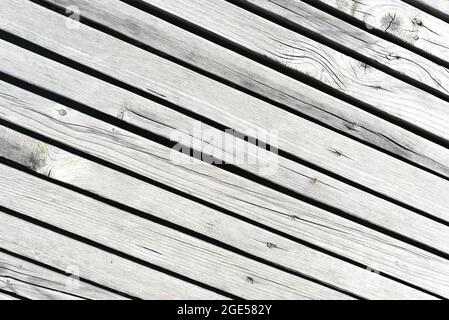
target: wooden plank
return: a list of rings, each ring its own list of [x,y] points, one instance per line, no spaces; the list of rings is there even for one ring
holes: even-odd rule
[[[225,297],[201,288],[154,270],[99,249],[51,231],[7,214],[0,212],[1,221],[0,228],[1,232],[0,247],[9,251],[30,259],[36,260],[65,272],[78,268],[81,279],[86,279],[134,297],[145,299],[225,299]]]
[[[448,232],[446,227],[415,214],[403,208],[359,190],[304,166],[273,154],[245,143],[236,146],[221,142],[230,140],[230,136],[173,110],[54,62],[8,44],[4,49],[10,55],[4,59],[14,76],[30,82],[42,88],[46,88],[61,95],[72,99],[112,116],[118,116],[124,121],[176,141],[182,142],[186,145],[214,155],[219,159],[224,161],[231,156],[232,162],[247,171],[319,202],[333,207],[360,219],[390,230],[447,252],[449,248],[446,241],[441,241]],[[184,189],[189,184],[188,180],[181,183],[171,182],[172,186],[178,187],[208,201],[215,201],[215,194],[205,198],[206,191],[196,191],[194,186]],[[14,160],[29,166],[28,158],[22,158],[21,154],[16,154]],[[261,163],[250,163],[244,159],[256,159],[257,157],[267,160]],[[224,173],[217,169],[209,175],[216,177],[222,177]],[[267,167],[275,174],[269,175],[263,173]],[[204,185],[210,185],[215,179],[204,180]],[[234,147],[242,147],[241,151],[234,153]],[[249,184],[247,189],[258,188],[253,184]],[[238,185],[244,184],[241,179],[233,184]],[[232,200],[231,199],[216,203],[221,205]],[[167,164],[161,163],[160,170],[166,168]],[[244,193],[239,199],[248,200]],[[209,135],[220,139],[209,139]],[[230,194],[225,188],[223,194]],[[233,210],[240,210],[236,205]],[[62,142],[68,141],[61,137]],[[49,137],[55,137],[49,132]],[[134,166],[128,169],[135,170]],[[392,217],[391,212],[396,213]]]
[[[449,74],[446,68],[419,55],[405,48],[383,39],[354,26],[301,1],[287,0],[247,0],[241,2],[248,2],[259,8],[266,10],[272,14],[283,19],[296,26],[304,27],[320,35],[333,42],[343,46],[348,50],[355,54],[360,54],[371,60],[399,73],[407,76],[431,87],[446,95],[449,93]]]
[[[373,68],[366,70],[361,62],[299,34],[289,30],[222,0],[177,0],[168,2],[163,0],[141,0],[147,3],[180,17],[207,30],[253,51],[261,55],[266,56],[290,68],[306,74],[350,96],[370,105],[379,111],[387,113],[399,119],[449,141],[449,131],[446,124],[449,119],[449,103],[406,83]]]
[[[157,92],[169,101],[242,132],[250,131],[264,142],[267,130],[277,130],[279,138],[277,145],[282,149],[348,179],[442,219],[448,221],[447,204],[449,197],[447,192],[448,182],[404,163],[289,113],[187,70],[149,53],[131,46],[85,26],[75,31],[59,27],[66,23],[62,16],[36,6],[31,3],[22,8],[17,8],[17,4],[10,3],[5,9],[5,17],[12,20],[3,28],[10,28],[21,36],[111,75],[150,92]],[[44,26],[31,17],[42,16],[49,23]],[[5,72],[12,73],[6,63],[2,65]],[[123,68],[115,68],[119,64]]]
[[[199,161],[121,129],[86,116],[74,110],[4,83],[1,87],[2,96],[0,106],[12,105],[5,110],[0,109],[0,115],[12,115],[8,120],[20,124],[28,129],[60,141],[65,144],[119,165],[151,179],[158,181],[213,204],[225,208],[249,219],[268,226],[343,256],[348,257],[373,269],[384,272],[442,295],[448,295],[449,272],[446,260],[391,238],[326,211],[317,208],[246,179]],[[32,154],[10,153],[9,157],[39,172],[57,178],[65,175],[56,167],[53,174],[52,157],[45,148],[38,148]],[[94,180],[80,176],[80,171],[84,168],[75,166],[73,170],[67,170],[68,182],[77,184],[88,190],[102,194],[106,191],[111,171],[107,169],[103,179]],[[188,226],[194,229],[197,224],[190,213],[182,207],[175,216],[164,214],[163,219],[179,219],[187,214],[190,220],[169,220],[175,223]],[[415,222],[414,228],[426,236],[433,237],[436,233],[441,232],[438,238],[442,244],[448,231],[428,229],[429,224]],[[122,199],[129,198],[121,189],[116,187],[114,194],[106,194],[107,198]],[[135,206],[142,201],[142,209],[152,204],[140,197],[129,203]],[[216,233],[215,238],[225,230],[229,230],[226,224],[217,232],[212,227],[210,234]],[[3,144],[2,150],[15,150],[7,139]],[[411,216],[403,217],[403,224],[409,223]],[[266,244],[263,240],[257,243],[265,249]],[[172,197],[167,206],[172,205]],[[156,210],[153,215],[163,211]],[[310,185],[311,180],[305,180]]]
[[[366,23],[366,26],[369,30],[374,28],[394,36],[449,63],[449,39],[446,34],[449,34],[449,24],[400,0],[371,0],[367,1],[347,0],[343,1],[335,0],[319,0],[319,1],[346,13]],[[432,3],[436,2],[432,0]]]
[[[7,293],[1,292],[0,293],[0,301],[13,301],[20,300],[20,299],[13,296]]]
[[[0,169],[1,175],[1,190],[0,201],[5,207],[101,244],[184,276],[220,289],[246,299],[352,299],[348,295],[244,257],[151,221],[118,209],[9,167],[2,165]]]
[[[392,153],[399,157],[428,168],[449,178],[448,160],[448,150],[425,139],[360,109],[335,98],[244,57],[148,14],[115,0],[99,1],[74,0],[67,1],[63,0],[50,2],[64,10],[73,5],[78,7],[85,17],[118,31],[129,37],[156,49],[169,54],[185,62],[274,101],[315,119],[339,131],[367,142]],[[427,71],[433,68],[426,66]]]
[[[416,6],[418,9],[422,6],[435,10],[445,15],[449,18],[449,2],[446,0],[408,0],[404,2],[406,2],[411,5]]]
[[[95,193],[102,196],[179,225],[227,244],[251,254],[298,272],[309,276],[366,299],[428,299],[432,297],[379,275],[311,249],[305,246],[226,215],[222,213],[120,173],[18,133],[0,126],[0,139],[9,143],[2,143],[1,156],[28,166],[29,162],[25,160],[38,149],[48,150],[49,157],[45,159],[45,167],[35,168],[36,172],[46,175],[50,172],[52,178]],[[127,189],[122,188],[125,184]]]
[[[0,277],[1,289],[5,292],[9,292],[28,299],[39,300],[83,300],[87,299],[104,300],[122,300],[126,299],[125,297],[88,284],[75,278],[50,270],[2,252],[0,254]],[[71,272],[77,271],[73,269]]]

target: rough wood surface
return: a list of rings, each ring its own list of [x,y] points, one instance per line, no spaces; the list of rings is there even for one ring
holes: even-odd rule
[[[7,17],[14,18],[10,15],[22,15],[3,27],[11,28],[22,36],[125,81],[149,92],[155,92],[170,101],[241,132],[247,132],[249,128],[257,138],[265,139],[267,130],[277,130],[279,148],[362,185],[448,221],[447,203],[449,199],[449,194],[446,192],[449,182],[404,163],[363,145],[282,110],[203,77],[137,48],[127,45],[122,42],[84,26],[78,30],[72,31],[59,28],[65,21],[63,17],[44,9],[28,5],[23,8],[12,11]],[[44,28],[31,17],[38,15],[43,16],[48,23]],[[35,15],[30,13],[31,9],[36,9]],[[7,71],[7,63],[1,65]],[[113,56],[110,52],[115,47]],[[178,85],[173,88],[174,81]],[[121,65],[120,69],[115,67]]]
[[[143,299],[225,299],[225,297],[175,278],[99,249],[59,234],[4,213],[0,211],[1,222],[0,227],[0,247],[24,257],[35,260],[58,269],[63,272],[71,271],[77,268],[81,278],[89,280],[130,296]],[[22,235],[17,238],[17,234]]]
[[[50,174],[53,179],[81,188],[149,214],[185,227],[249,253],[324,282],[367,299],[430,299],[430,296],[398,283],[365,269],[355,266],[279,236],[179,196],[79,157],[8,129],[0,127],[1,156],[26,166],[31,166],[29,160],[38,149],[47,150],[48,156],[42,161],[46,164],[39,168],[35,167],[36,172],[46,175]],[[126,189],[122,188],[126,184]]]
[[[449,24],[400,0],[371,0],[367,1],[347,0],[318,0],[321,2],[338,9],[366,23],[366,28],[374,28],[392,35],[449,63]],[[441,2],[431,0],[432,4],[441,5]],[[447,1],[443,0],[446,4],[444,8],[448,8]]]
[[[5,253],[0,252],[0,290],[8,292],[18,295],[27,299],[40,300],[83,300],[87,299],[104,300],[123,300],[125,297],[85,283],[76,279],[72,276],[64,275],[10,255]]]
[[[260,54],[268,57],[293,69],[306,74],[352,97],[369,104],[378,110],[449,141],[449,131],[446,124],[449,119],[449,103],[415,87],[373,68],[366,70],[360,62],[320,43],[278,25],[222,0],[176,0],[172,1],[156,0],[142,0],[148,3],[200,26],[205,29]],[[225,23],[227,28],[222,28]]]
[[[0,301],[11,301],[20,300],[20,299],[13,296],[5,292],[0,292]]]
[[[448,69],[417,54],[405,48],[376,36],[367,32],[301,1],[293,0],[243,0],[242,3],[247,2],[283,18],[297,26],[304,27],[319,34],[323,37],[348,49],[354,53],[363,55],[366,58],[378,63],[410,78],[421,82],[437,90],[446,95],[449,95],[449,76]],[[370,65],[365,67],[369,69]]]
[[[57,1],[47,0],[53,4],[65,8],[75,4],[85,17],[104,25],[124,34],[129,37],[181,60],[269,99],[307,115],[339,131],[367,142],[400,157],[449,177],[449,168],[447,164],[449,157],[448,150],[367,112],[335,98],[231,51],[225,49],[215,44],[175,26],[116,0],[67,0]]]
[[[65,144],[114,163],[133,171],[176,188],[243,216],[352,259],[372,268],[416,284],[439,294],[448,295],[446,278],[449,274],[445,260],[330,213],[284,195],[253,182],[197,160],[186,164],[186,160],[190,157],[140,137],[84,115],[76,111],[4,83],[1,88],[3,98],[0,105],[6,108],[0,110],[1,118],[9,115],[8,119],[31,130],[60,141]],[[22,163],[35,170],[46,169],[41,173],[53,175],[50,161],[48,168],[41,159],[47,154],[48,150],[23,157]],[[423,222],[414,222],[414,229],[421,228],[422,238],[435,236],[440,231],[439,239],[443,246],[448,245],[443,240],[448,231],[428,228],[430,224]],[[88,190],[96,192],[106,188],[96,184],[83,185]],[[75,180],[80,170],[75,170],[69,175]],[[411,216],[401,218],[404,223],[409,223]],[[77,182],[88,183],[81,177]],[[7,146],[11,143],[6,139],[4,145]],[[164,219],[174,219],[166,214]],[[9,157],[21,159],[13,154]],[[422,268],[428,270],[422,274]],[[136,202],[143,201],[140,197]]]
[[[229,155],[234,157],[232,162],[251,173],[262,177],[317,201],[341,210],[353,216],[398,233],[444,251],[449,250],[446,243],[440,240],[447,232],[447,228],[400,207],[345,184],[304,166],[273,154],[245,143],[242,152],[236,154],[230,150],[235,147],[219,143],[228,139],[226,134],[172,110],[111,85],[12,46],[6,49],[15,59],[7,58],[9,69],[15,76],[31,82],[40,87],[49,89],[59,94],[90,106],[111,116],[117,116],[124,121],[168,138],[175,138],[190,147],[197,147],[203,151],[208,152],[223,160]],[[244,160],[258,157],[268,160],[262,164],[251,164]],[[200,139],[208,138],[202,133],[207,132],[213,136],[223,137],[220,139],[209,139],[207,144]],[[264,164],[274,170],[274,174],[264,175]],[[203,197],[205,192],[195,192],[195,187],[187,189],[199,197]],[[221,176],[225,174],[216,168],[210,175]],[[162,163],[160,171],[168,164]],[[247,189],[256,188],[251,183]],[[192,128],[202,128],[202,132]],[[181,187],[189,182],[182,182]],[[206,180],[205,185],[212,183]],[[393,217],[390,212],[396,213]],[[29,73],[34,75],[31,79]],[[422,226],[422,229],[415,226]]]
[[[415,214],[403,208],[359,190],[304,166],[242,141],[238,146],[220,143],[232,139],[229,135],[173,110],[89,76],[14,46],[6,46],[6,50],[10,55],[4,59],[10,73],[17,77],[89,106],[99,111],[167,138],[210,154],[223,161],[230,159],[242,169],[314,200],[345,212],[356,217],[443,250],[449,250],[440,238],[447,232],[447,228]],[[255,163],[251,163],[246,159],[258,159],[264,159]],[[234,152],[235,147],[240,147],[239,153]],[[215,170],[217,176],[221,176],[220,170]],[[416,226],[425,226],[425,232]],[[396,212],[392,217],[390,212]]]
[[[257,262],[151,221],[115,208],[74,192],[2,165],[0,169],[0,201],[5,207],[42,221],[155,265],[246,299],[350,299],[350,297],[337,291]]]
[[[449,298],[449,265],[441,253],[449,254],[448,226],[428,217],[433,216],[448,222],[449,181],[415,167],[419,165],[449,178],[449,150],[387,121],[393,117],[449,141],[447,102],[393,77],[400,72],[445,93],[448,70],[431,62],[441,51],[425,58],[376,36],[306,5],[288,0],[259,1],[241,0],[291,22],[320,33],[339,34],[335,39],[321,37],[320,43],[282,27],[223,0],[134,1],[151,11],[156,7],[190,22],[237,45],[236,53],[118,0],[51,0],[21,1],[5,0],[0,3],[2,37],[23,46],[28,41],[55,53],[86,67],[81,72],[0,39],[0,71],[9,75],[0,81],[0,131],[0,271],[0,299],[123,299],[131,297],[150,299],[225,299],[217,292],[248,299],[435,299],[433,294]],[[116,37],[74,21],[35,3],[50,4],[64,11],[77,7],[85,17],[111,30]],[[199,160],[172,147],[172,141],[235,164],[226,168],[208,164],[209,158]],[[340,51],[359,45],[366,59],[380,57],[375,69],[325,46],[335,40]],[[250,136],[249,143],[198,121],[198,116]],[[274,145],[299,160],[295,162],[253,145],[257,139]],[[88,75],[90,68],[125,84],[130,92]],[[390,14],[386,33],[405,24],[397,13]],[[335,132],[336,129],[393,154],[395,158]],[[287,75],[288,71],[298,71],[324,83],[327,87],[302,76],[304,84]],[[432,20],[416,16],[411,23],[439,35],[428,28]],[[318,90],[355,97],[351,105]],[[377,192],[404,204],[398,205],[374,196]],[[82,278],[80,282],[65,276],[76,269]],[[68,185],[90,192],[90,196],[72,190]],[[405,204],[425,212],[424,216],[406,208]],[[273,69],[252,60],[258,56]],[[11,161],[34,171],[16,169]],[[24,39],[24,43],[8,36],[8,32]],[[131,40],[131,44],[116,36],[120,33]],[[357,184],[374,191],[364,193]],[[178,61],[166,60],[168,54]],[[362,111],[361,106],[377,113]],[[417,164],[410,165],[396,158]]]
[[[423,5],[429,8],[436,10],[445,15],[449,18],[449,1],[445,0],[407,0],[406,2],[412,5],[416,6],[417,4],[419,5]]]

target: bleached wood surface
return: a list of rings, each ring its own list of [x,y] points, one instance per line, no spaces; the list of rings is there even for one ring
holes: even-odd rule
[[[448,160],[449,155],[446,149],[360,109],[295,80],[233,52],[225,49],[166,22],[116,0],[96,0],[88,1],[84,0],[56,1],[48,0],[53,4],[62,8],[66,9],[75,4],[85,17],[121,32],[127,36],[175,57],[181,60],[263,96],[296,110],[332,127],[339,131],[367,142],[392,153],[399,157],[428,168],[449,178]]]
[[[111,248],[187,277],[246,299],[350,299],[350,297],[336,291],[247,258],[161,225],[102,203],[8,167],[0,165],[1,192],[0,201],[8,208],[96,242],[106,244]]]
[[[396,44],[380,38],[320,10],[304,2],[296,0],[243,0],[242,3],[247,2],[285,19],[298,26],[304,27],[354,52],[362,55],[371,60],[429,86],[437,90],[446,95],[449,95],[449,74],[446,68]],[[366,72],[370,72],[371,65],[365,65]]]
[[[214,155],[224,161],[230,156],[239,167],[291,190],[338,209],[369,222],[396,232],[449,253],[449,245],[440,239],[449,231],[445,227],[396,205],[390,203],[294,162],[243,142],[242,152],[237,153],[233,152],[234,145],[223,144],[219,141],[227,141],[232,137],[213,128],[180,113],[104,82],[10,45],[4,44],[5,48],[0,46],[0,52],[5,52],[4,61],[8,73],[86,105],[141,128],[158,134],[168,139],[174,138],[188,146]],[[201,140],[204,132],[222,139],[209,139],[209,144]],[[244,160],[258,157],[267,160],[263,163],[252,164]],[[209,176],[222,176],[221,170],[215,169]],[[189,190],[199,197],[203,197],[204,192],[195,192],[192,186]],[[171,167],[174,165],[163,163],[159,167],[162,171],[165,166]],[[272,174],[266,174],[268,168],[272,170]],[[255,189],[253,182],[248,189]],[[34,77],[28,77],[31,72]],[[128,168],[134,171],[134,166]],[[163,153],[168,154],[166,148]],[[415,226],[422,226],[423,230]],[[213,182],[207,181],[205,185]],[[202,128],[202,132],[196,128]],[[395,215],[391,216],[392,211]]]
[[[1,222],[0,227],[1,234],[0,247],[9,251],[51,266],[65,272],[78,268],[80,277],[86,279],[131,296],[143,299],[225,299],[225,297],[154,270],[94,247],[9,215],[0,211]]]
[[[0,301],[12,301],[19,300],[19,299],[7,293],[0,292]]]
[[[408,0],[407,3],[411,4],[409,5],[414,5],[419,4],[424,5],[428,7],[436,10],[448,16],[449,18],[449,2],[446,0]]]
[[[372,272],[319,252],[209,208],[156,187],[43,143],[8,129],[0,129],[0,138],[2,149],[0,155],[23,165],[30,166],[29,159],[39,150],[47,150],[45,159],[41,159],[44,166],[33,169],[44,175],[50,174],[52,178],[78,187],[179,225],[215,239],[244,251],[295,271],[321,280],[331,285],[355,294],[366,299],[421,298],[428,299],[432,297]],[[400,243],[385,236],[382,242]],[[379,246],[388,247],[379,242]],[[126,185],[126,189],[121,188]]]
[[[317,0],[338,9],[366,23],[366,28],[374,28],[392,35],[449,63],[449,24],[439,19],[400,0],[371,0],[367,1],[345,0]],[[444,8],[448,9],[447,1],[437,1],[432,0],[426,2],[441,6],[443,2],[447,3]]]
[[[45,0],[39,1],[5,0],[0,3],[0,71],[8,76],[0,81],[0,252],[0,298],[65,299],[143,298],[148,299],[224,299],[231,296],[249,299],[429,299],[449,297],[448,226],[430,216],[449,222],[448,193],[449,181],[431,173],[449,177],[449,150],[410,131],[421,129],[446,140],[447,102],[396,78],[399,72],[445,94],[448,70],[436,64],[439,52],[421,56],[410,47],[391,43],[391,37],[378,37],[300,2],[287,0],[247,1],[271,14],[326,36],[312,40],[222,0],[134,1],[134,5],[147,5],[148,13],[118,0]],[[171,145],[178,142],[236,165],[215,166],[176,151]],[[175,15],[236,45],[236,53],[221,46],[217,36],[206,39],[178,27]],[[327,46],[333,40],[341,52],[360,45],[363,59],[376,59],[381,72]],[[26,41],[44,48],[43,55],[57,60],[58,54],[83,66],[81,72],[32,52]],[[96,24],[95,29],[63,17],[74,8]],[[253,145],[255,138],[278,146],[287,159]],[[67,269],[79,269],[82,287],[68,285]],[[250,143],[216,129],[227,126],[250,136]],[[155,5],[172,15],[169,23],[151,15]],[[393,14],[386,31],[402,25],[399,15]],[[400,127],[390,122],[392,117],[416,127]],[[266,139],[267,130],[276,130],[277,142]],[[358,139],[394,155],[395,158],[352,139]],[[423,21],[415,17],[412,24],[425,28]],[[197,121],[207,117],[216,128]],[[236,142],[243,153],[231,155]],[[337,98],[353,96],[352,105]],[[106,34],[101,25],[109,28],[115,37]],[[264,162],[247,162],[258,155]],[[376,116],[358,107],[376,111]],[[90,67],[100,79],[91,77]]]
[[[449,194],[446,192],[449,182],[397,160],[345,137],[270,105],[180,67],[167,61],[84,26],[78,30],[74,31],[59,28],[65,21],[61,15],[38,11],[31,15],[32,3],[22,8],[17,8],[6,16],[12,19],[16,15],[13,22],[3,27],[11,28],[24,37],[102,71],[149,92],[156,92],[167,100],[242,132],[252,129],[256,137],[261,137],[260,133],[269,130],[277,130],[279,138],[278,144],[279,148],[355,182],[429,213],[444,220],[448,221],[447,203],[449,199]],[[34,15],[40,15],[47,22],[46,26],[35,22]],[[110,49],[115,47],[113,56]],[[175,88],[171,83],[177,83]],[[52,23],[54,27],[48,28]],[[120,69],[115,67],[121,65]]]
[[[83,300],[87,299],[104,300],[124,300],[125,297],[88,284],[75,278],[45,268],[5,253],[0,252],[0,289],[18,295],[27,299],[40,300]],[[70,268],[64,271],[71,271]]]
[[[289,197],[213,166],[195,161],[190,164],[183,164],[182,159],[187,160],[187,156],[169,149],[130,133],[84,115],[76,111],[9,85],[3,84],[1,90],[5,98],[0,105],[7,108],[0,111],[1,116],[9,115],[9,120],[31,130],[53,138],[90,154],[95,155],[150,178],[174,187],[219,206],[224,207],[250,219],[290,234],[365,264],[376,270],[380,270],[424,287],[436,293],[447,295],[447,287],[446,280],[441,280],[448,274],[444,260],[415,248],[399,242],[325,211]],[[438,229],[429,229],[430,221],[414,223],[414,228],[422,228],[421,232],[425,237],[439,235],[435,240],[439,239],[442,245],[447,245],[445,241],[441,241],[447,233],[439,224],[433,224]],[[42,167],[39,154],[24,159],[38,159],[31,163],[23,163],[32,168]],[[51,175],[51,163],[43,173]],[[412,216],[401,218],[404,223],[408,223]],[[420,270],[425,264],[427,271],[424,275]],[[85,186],[87,190],[92,190],[93,185]],[[396,267],[402,264],[406,269]],[[376,263],[371,259],[376,255]],[[355,246],[353,251],[347,249]],[[172,219],[166,215],[164,219]],[[399,249],[408,246],[405,250]],[[391,253],[383,255],[386,251]],[[435,242],[435,246],[441,245]]]
[[[260,54],[268,57],[290,68],[306,74],[342,92],[368,104],[377,109],[449,141],[449,131],[445,123],[449,120],[449,103],[373,68],[367,72],[359,61],[353,59],[322,44],[280,26],[222,0],[174,0],[169,2],[162,0],[142,0],[147,3],[158,7],[168,12],[184,19]],[[227,28],[222,28],[225,22]]]

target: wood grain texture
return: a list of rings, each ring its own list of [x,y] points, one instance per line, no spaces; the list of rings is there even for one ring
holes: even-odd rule
[[[428,168],[449,178],[448,161],[449,157],[448,150],[423,138],[362,110],[284,75],[195,35],[139,10],[115,0],[65,0],[57,1],[47,0],[52,4],[64,9],[74,4],[82,12],[83,16],[115,30],[139,42],[171,55],[187,63],[228,81],[308,116],[335,129],[392,153],[399,157]]]
[[[192,160],[190,157],[118,128],[86,116],[74,110],[37,96],[4,83],[1,87],[2,97],[0,113],[3,119],[8,114],[8,120],[17,123],[31,130],[60,141],[65,144],[119,165],[135,172],[232,211],[244,217],[304,240],[378,270],[443,295],[448,295],[449,271],[445,260],[330,213],[294,199],[256,183],[194,159],[186,165],[185,160]],[[46,175],[54,176],[51,158],[43,147],[28,155],[19,152],[11,153],[8,157],[15,159],[21,159],[21,163]],[[69,182],[83,183],[83,189],[105,193],[108,179],[77,178],[82,168],[72,170],[69,176]],[[438,230],[428,229],[429,223],[414,223],[414,229],[420,228],[423,235],[433,237]],[[7,139],[3,142],[4,150],[16,150]],[[142,206],[150,204],[140,197],[131,205],[135,206],[143,200]],[[192,219],[191,214],[187,212],[175,215],[181,217],[186,214]],[[175,219],[175,216],[163,215],[164,219]],[[410,217],[404,218],[403,223],[410,223]],[[444,245],[444,235],[440,234],[439,239]],[[122,200],[126,195],[115,197]],[[228,229],[224,225],[221,232]],[[178,219],[170,221],[180,223]],[[259,243],[263,248],[266,243]],[[105,185],[100,184],[104,180]]]
[[[13,296],[7,293],[1,292],[0,293],[0,301],[13,301],[20,300],[20,299]]]
[[[102,300],[124,300],[125,297],[88,284],[82,281],[77,280],[69,275],[64,275],[10,255],[5,253],[0,253],[0,289],[25,298],[35,300],[83,300],[87,299]]]
[[[276,129],[279,137],[278,147],[332,172],[442,219],[448,221],[447,205],[449,198],[447,191],[448,182],[383,154],[352,140],[338,135],[331,131],[258,100],[238,92],[141,50],[84,26],[74,32],[60,27],[66,22],[62,16],[28,3],[24,8],[16,8],[7,14],[4,18],[11,18],[13,22],[4,24],[3,28],[10,28],[20,35],[46,47],[100,70],[149,92],[156,92],[171,102],[242,132],[247,132],[250,128],[257,138],[265,139],[260,133]],[[44,17],[48,24],[44,27],[32,18],[37,15]],[[10,3],[6,10],[14,9]],[[113,47],[114,55],[110,54]],[[5,62],[4,66],[8,70]]]
[[[8,141],[8,146],[3,142],[0,155],[29,167],[29,162],[25,160],[38,149],[49,150],[43,167],[34,169],[45,176],[49,171],[52,178],[92,192],[106,198],[111,199],[146,213],[185,227],[249,253],[324,282],[367,299],[432,299],[430,296],[365,269],[355,266],[279,236],[179,196],[79,157],[8,129],[0,128],[1,141]],[[128,188],[121,188],[124,184]]]
[[[400,0],[371,0],[367,1],[345,0],[318,0],[321,2],[338,9],[366,23],[367,28],[374,28],[392,35],[449,63],[449,24]],[[432,0],[432,3],[439,3]]]
[[[218,159],[225,160],[230,156],[240,168],[314,200],[340,210],[353,216],[447,252],[449,248],[446,242],[441,240],[448,231],[446,227],[415,214],[403,208],[359,190],[304,166],[251,145],[244,143],[241,152],[234,153],[234,145],[223,144],[219,141],[227,141],[230,137],[226,134],[175,111],[116,87],[13,46],[6,46],[7,51],[13,59],[5,57],[4,62],[8,61],[9,71],[15,76],[89,106],[100,111],[146,130],[156,133],[166,138],[181,142],[187,146],[199,149],[204,152],[215,155]],[[20,154],[14,154],[14,160],[30,167],[34,167]],[[244,160],[259,157],[267,161],[252,164]],[[200,198],[204,198],[204,192],[195,192],[192,186],[187,190]],[[223,171],[215,169],[213,173],[204,173],[215,176],[223,176]],[[275,174],[264,174],[266,166]],[[221,139],[208,139],[208,134],[213,137],[221,137]],[[254,184],[250,184],[247,189],[255,189]],[[160,164],[161,171],[166,164]],[[210,180],[205,180],[205,184],[210,184]],[[186,182],[182,182],[180,188],[184,186]],[[236,186],[243,183],[236,181]],[[208,202],[215,198],[209,197]],[[172,186],[178,186],[171,181]],[[227,203],[224,201],[217,204]]]
[[[86,244],[67,237],[4,213],[0,212],[1,217],[0,232],[0,247],[9,251],[30,259],[36,260],[64,272],[78,268],[81,279],[86,279],[131,296],[142,299],[169,299],[225,299],[225,297],[201,288],[154,270]]]
[[[0,201],[5,207],[50,224],[142,260],[241,297],[247,299],[352,299],[346,295],[326,287],[279,270],[223,249],[135,215],[126,212],[8,167],[0,166],[1,192]]]
[[[290,68],[310,76],[350,96],[370,105],[374,108],[446,140],[449,141],[449,131],[445,123],[449,120],[449,103],[406,83],[373,68],[366,70],[360,62],[354,59],[300,34],[289,30],[222,0],[177,0],[168,2],[163,0],[142,0],[147,3],[158,7],[225,38],[244,47],[274,60]]]
[[[429,8],[436,10],[445,15],[449,18],[449,2],[446,0],[407,0],[406,2],[412,5],[416,6],[417,4],[419,5],[423,5]]]
[[[15,301],[20,300],[20,299],[5,293],[0,292],[0,301]]]
[[[437,90],[446,95],[449,94],[449,74],[446,68],[398,45],[376,36],[335,17],[311,6],[301,1],[291,0],[245,0],[241,3],[250,3],[288,21],[297,26],[304,27],[316,33],[333,42],[338,44],[355,53],[361,54],[372,61],[379,63],[383,66],[421,82]],[[371,66],[366,65],[367,71]]]

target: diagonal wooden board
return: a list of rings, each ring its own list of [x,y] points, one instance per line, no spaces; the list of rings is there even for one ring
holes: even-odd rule
[[[154,270],[86,244],[59,234],[44,228],[5,213],[0,209],[0,217],[1,221],[0,228],[0,247],[21,256],[38,261],[64,272],[78,268],[80,278],[89,280],[130,296],[143,299],[226,299],[222,296]]]
[[[20,300],[20,299],[14,296],[7,293],[1,292],[0,293],[0,301],[11,301]]]
[[[365,23],[368,29],[374,28],[392,35],[409,44],[449,63],[449,24],[403,1],[397,0],[371,0],[367,1],[347,0],[317,0],[348,14]],[[430,2],[434,3],[436,1],[432,0]],[[446,11],[448,7],[446,3]]]
[[[221,143],[229,140],[236,142],[229,135],[173,110],[57,63],[34,54],[5,43],[3,48],[11,55],[4,58],[9,73],[28,82],[79,102],[111,116],[116,116],[128,123],[157,134],[167,139],[173,139],[191,148],[197,148],[206,153],[213,154],[217,158],[225,162],[231,156],[231,162],[250,173],[269,180],[283,187],[347,213],[353,216],[398,233],[444,251],[445,243],[440,241],[448,230],[441,225],[398,206],[338,181],[309,168],[247,143],[235,144]],[[247,160],[258,158],[267,160],[253,163]],[[219,169],[214,175],[219,176],[223,174]],[[235,153],[237,147],[243,149]],[[415,227],[423,225],[423,229]],[[395,213],[392,217],[391,212]]]
[[[428,8],[430,8],[436,11],[441,14],[441,13],[445,15],[445,16],[449,18],[449,2],[446,0],[406,0],[408,1],[404,1],[411,5],[415,6],[419,8],[419,5],[422,5]]]
[[[149,214],[187,228],[253,255],[314,278],[366,299],[391,299],[432,298],[427,295],[365,269],[355,266],[312,249],[212,209],[100,165],[5,128],[0,128],[1,156],[26,166],[31,165],[28,161],[37,150],[47,150],[48,156],[42,160],[46,164],[40,168],[35,168],[36,172],[44,174],[49,173],[53,179],[81,188]]]
[[[83,16],[123,34],[139,42],[175,57],[182,61],[255,93],[308,116],[337,130],[392,153],[397,156],[449,177],[448,161],[449,157],[447,149],[358,108],[264,66],[155,17],[116,0],[96,0],[48,1],[66,11],[72,4],[82,12]],[[449,75],[444,68],[444,74]]]
[[[241,0],[244,4],[249,3],[268,12],[281,19],[284,19],[294,26],[301,28],[305,28],[318,34],[327,40],[342,46],[353,54],[363,55],[366,59],[370,60],[372,64],[377,63],[384,67],[389,68],[398,74],[407,76],[411,79],[416,80],[439,91],[445,95],[449,95],[449,76],[448,69],[414,52],[354,26],[312,6],[302,1],[292,0]],[[371,67],[370,65],[365,65],[365,72],[369,72]]]
[[[318,42],[312,40],[300,34],[287,29],[222,0],[174,0],[169,2],[162,0],[142,0],[150,5],[155,6],[229,40],[252,51],[285,65],[289,68],[306,74],[358,100],[368,104],[382,113],[386,113],[443,139],[449,142],[449,131],[446,125],[449,118],[449,103],[415,87],[373,68],[367,73],[360,62]],[[227,28],[222,28],[225,23]]]
[[[278,130],[280,148],[348,179],[447,221],[448,219],[447,204],[449,197],[447,190],[448,182],[360,144],[263,102],[240,93],[148,53],[84,26],[75,32],[60,27],[66,23],[62,16],[28,3],[24,8],[13,11],[1,18],[0,22],[7,18],[14,22],[2,26],[12,28],[19,35],[100,70],[149,92],[159,92],[165,99],[217,121],[228,127],[244,132],[251,128],[258,138],[268,130]],[[40,33],[42,26],[32,18],[37,14],[45,17],[47,24]],[[11,4],[6,9],[13,9],[15,4]],[[123,66],[120,70],[115,67],[119,64]],[[116,48],[111,56],[111,48]],[[177,87],[171,85],[175,80]],[[56,27],[48,28],[52,23]]]
[[[77,268],[67,268],[66,272],[74,273],[73,276],[66,275],[53,271],[0,251],[0,277],[1,289],[5,292],[16,294],[27,299],[38,300],[82,300],[86,299],[93,300],[125,300],[126,297],[117,294],[86,283],[77,279]]]
[[[1,87],[2,97],[6,97],[0,105],[12,107],[0,111],[1,116],[10,115],[9,120],[47,137],[58,140],[65,144],[160,182],[234,212],[239,215],[302,239],[331,251],[350,258],[373,269],[384,272],[442,295],[448,295],[446,277],[449,273],[446,260],[381,234],[370,229],[274,191],[249,180],[240,177],[182,154],[126,131],[82,114],[74,110],[7,84],[3,83]],[[46,175],[53,175],[52,163],[47,167],[42,159],[46,159],[48,150],[37,148],[38,153],[4,155]],[[91,179],[75,181],[83,184],[78,186],[102,194],[108,189],[98,184],[104,180],[107,186],[108,179],[104,178],[97,181]],[[422,227],[424,235],[434,235],[435,231],[426,231],[427,225],[416,224],[416,227]],[[4,150],[14,150],[9,139],[4,138]],[[174,219],[182,214],[173,216],[165,214],[162,219]],[[186,225],[186,220],[171,220],[177,224]],[[117,198],[117,194],[105,194],[109,198]],[[123,201],[127,198],[125,194],[119,197]],[[260,246],[265,248],[265,244],[261,241]],[[137,198],[136,203],[144,200]],[[79,169],[73,172],[79,175]],[[59,170],[55,170],[57,178]],[[192,161],[186,164],[185,160]]]
[[[290,274],[192,237],[175,230],[118,209],[9,167],[0,165],[1,190],[0,201],[5,207],[28,216],[124,253],[130,256],[230,293],[242,298],[251,299],[351,299],[351,297],[329,288]]]

